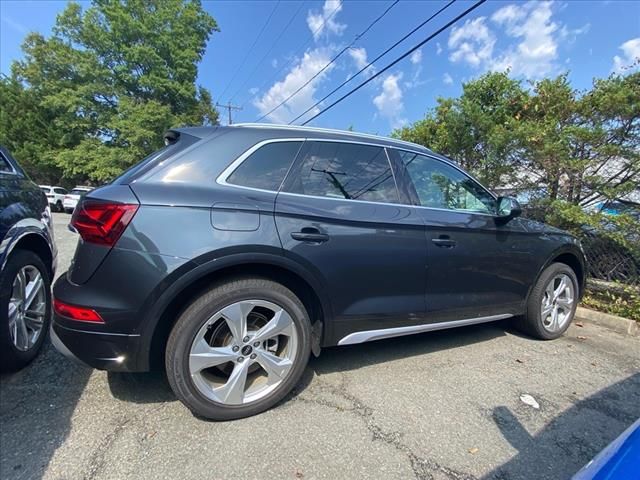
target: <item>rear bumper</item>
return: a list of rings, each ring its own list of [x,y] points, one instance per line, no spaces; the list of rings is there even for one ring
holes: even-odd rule
[[[124,372],[135,372],[148,370],[148,365],[142,365],[138,358],[140,339],[139,335],[113,334],[74,329],[63,326],[58,323],[55,315],[51,330],[51,337],[53,345],[60,353],[73,360],[80,362],[97,369]]]

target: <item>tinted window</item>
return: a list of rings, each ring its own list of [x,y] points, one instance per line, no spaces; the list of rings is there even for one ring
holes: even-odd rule
[[[259,148],[243,161],[241,165],[227,178],[227,182],[236,185],[274,191],[279,190],[283,180],[300,147],[303,142],[273,142],[265,145]]]
[[[400,152],[403,163],[414,186],[421,205],[426,207],[487,213],[493,214],[496,210],[495,200],[487,191],[469,177],[453,167],[443,162],[425,156],[407,152]]]
[[[45,194],[49,194],[50,192],[50,188],[46,187],[41,187],[41,189]]]
[[[13,172],[13,170],[11,166],[1,153],[0,155],[0,172]]]
[[[386,154],[383,148],[379,147],[347,143],[321,142],[309,142],[309,147],[295,169],[294,176],[287,186],[287,191],[300,194],[367,201],[391,203],[398,203],[398,196],[394,180]]]
[[[66,190],[62,188],[54,188],[54,192],[57,194],[65,194],[66,192]]]
[[[74,189],[69,193],[72,195],[82,195],[88,192],[87,190],[79,189]]]

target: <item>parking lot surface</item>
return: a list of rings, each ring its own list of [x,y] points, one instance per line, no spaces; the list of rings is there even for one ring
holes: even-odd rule
[[[412,479],[566,479],[640,416],[640,338],[624,336],[592,325],[573,326],[563,338],[550,342],[536,341],[516,333],[506,322],[451,330],[325,350],[320,357],[312,359],[300,384],[288,398],[275,409],[248,419],[223,423],[207,422],[195,417],[176,400],[162,374],[113,374],[89,369],[65,359],[49,345],[31,366],[20,372],[0,377],[0,479],[159,479],[280,478],[303,479],[390,478]],[[56,235],[60,251],[59,274],[67,269],[77,237],[65,228],[70,216],[55,213]],[[537,409],[521,401],[522,394],[529,394],[540,404]]]

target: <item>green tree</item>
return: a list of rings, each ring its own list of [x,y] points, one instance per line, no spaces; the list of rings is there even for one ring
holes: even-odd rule
[[[518,126],[529,97],[518,81],[509,78],[508,73],[489,73],[463,85],[463,94],[458,98],[452,99],[438,98],[437,105],[425,118],[408,127],[395,131],[393,135],[400,138],[425,145],[452,158],[463,167],[473,172],[483,183],[493,188],[501,185],[505,177],[513,174],[517,164],[519,139],[518,134]]]
[[[64,179],[85,179],[95,182],[107,181],[163,144],[162,134],[168,127],[195,124],[217,124],[218,116],[207,90],[196,86],[197,66],[202,59],[208,39],[218,28],[214,19],[203,10],[198,0],[95,0],[85,11],[77,3],[70,3],[58,17],[51,38],[45,38],[37,33],[29,34],[23,45],[25,60],[13,64],[11,82],[20,84],[25,94],[38,99],[37,115],[44,118],[55,136],[42,141],[42,157],[60,169]],[[27,164],[37,162],[32,156],[20,157]]]

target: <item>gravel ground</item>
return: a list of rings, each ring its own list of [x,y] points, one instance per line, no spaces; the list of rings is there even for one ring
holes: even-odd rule
[[[207,422],[194,417],[175,398],[161,374],[110,374],[73,364],[48,346],[33,364],[21,372],[0,378],[0,479],[265,478],[318,479],[370,478],[465,479],[567,479],[640,415],[640,340],[590,325],[573,326],[562,339],[545,343],[520,336],[505,323],[470,327],[325,350],[320,358],[312,359],[303,379],[292,395],[276,408],[253,418],[225,423]],[[76,237],[65,228],[70,216],[56,213],[56,235],[60,251],[59,272],[65,271],[73,254]],[[520,401],[521,394],[531,394],[539,404],[538,410]]]

